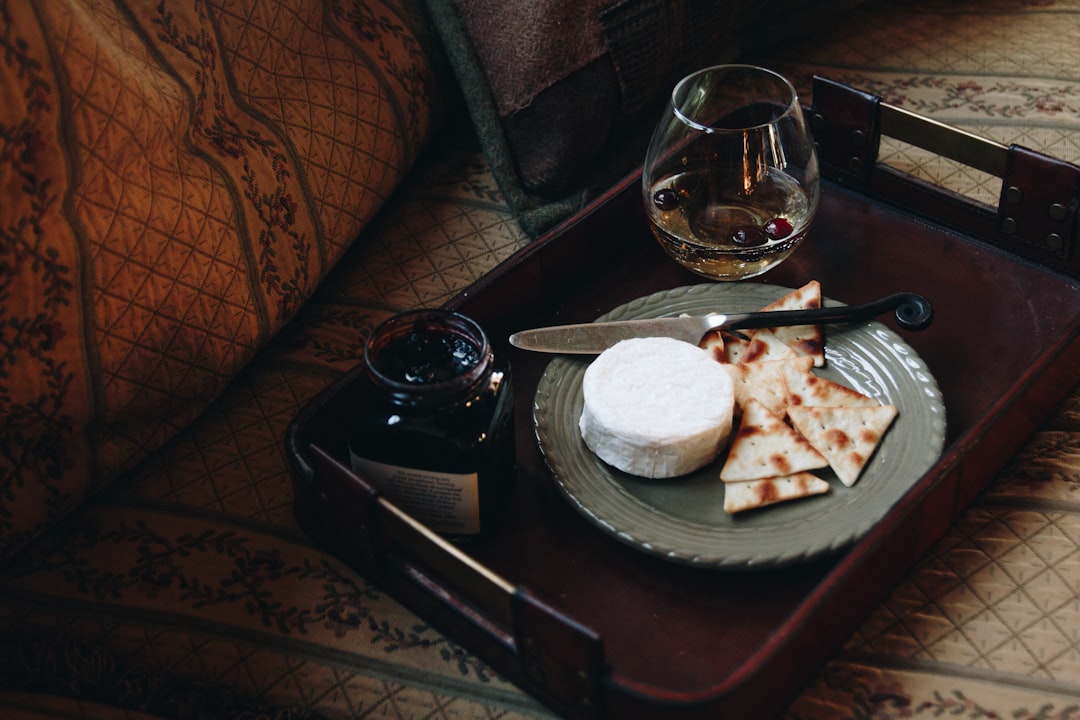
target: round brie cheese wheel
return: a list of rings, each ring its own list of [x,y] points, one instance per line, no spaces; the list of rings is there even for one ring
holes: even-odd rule
[[[601,353],[585,371],[583,381],[584,406],[579,423],[581,435],[589,449],[605,462],[630,474],[651,478],[679,477],[715,460],[731,431],[734,405],[733,381],[727,371],[704,350],[693,344],[669,338],[637,338],[622,341]]]

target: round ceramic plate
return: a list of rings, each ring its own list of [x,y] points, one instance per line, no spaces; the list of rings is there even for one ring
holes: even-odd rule
[[[578,511],[609,535],[647,553],[688,565],[718,568],[776,567],[809,560],[843,549],[865,534],[939,458],[945,438],[945,408],[935,380],[913,349],[881,322],[826,327],[826,366],[813,372],[898,407],[899,414],[855,486],[847,489],[828,469],[817,473],[831,484],[831,492],[733,515],[723,511],[724,485],[717,477],[724,457],[698,471],[679,478],[656,480],[632,476],[604,463],[585,446],[577,425],[583,407],[582,378],[592,356],[559,356],[550,363],[537,386],[534,409],[535,430],[542,454],[561,492]],[[616,308],[598,320],[609,320],[757,310],[789,292],[790,288],[752,283],[694,285],[653,294]]]

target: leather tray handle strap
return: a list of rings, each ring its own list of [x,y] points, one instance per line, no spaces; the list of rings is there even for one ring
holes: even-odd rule
[[[1080,278],[1080,254],[1076,250],[1080,201],[1080,167],[1016,145],[1007,146],[884,102],[880,97],[819,77],[814,77],[813,106],[806,111],[816,139],[823,175],[886,203],[923,216],[1055,270]],[[882,137],[897,139],[1001,179],[998,204],[996,209],[878,162]]]
[[[435,613],[451,625],[467,624],[473,628],[472,637],[482,632],[490,644],[515,657],[519,670],[513,679],[535,695],[545,699],[569,718],[580,719],[602,717],[602,684],[606,668],[602,639],[597,633],[479,563],[462,550],[404,512],[319,444],[297,445],[306,482],[297,489],[297,514],[308,533],[339,550],[338,554],[367,577],[403,596],[433,608]]]
[[[1078,198],[1080,194],[1080,173],[1075,166],[1014,145],[1009,150],[999,204],[998,229],[1002,235],[1016,239],[1039,253],[1053,256],[1064,262],[1073,257],[1076,238]]]
[[[475,645],[483,645],[483,656],[503,655],[510,678],[572,719],[604,717],[603,703],[612,681],[601,636],[523,588],[506,580],[393,505],[342,460],[303,432],[315,407],[326,403],[349,381],[348,376],[331,385],[290,426],[286,442],[297,478],[295,498],[296,514],[305,532],[392,594],[447,627],[468,625]],[[920,117],[882,102],[878,97],[816,77],[813,108],[808,109],[824,177],[858,188],[859,192],[1079,278],[1080,270],[1075,251],[1080,168],[1015,146],[1007,147]],[[877,162],[881,136],[895,137],[1003,178],[999,207],[995,209],[933,186]]]

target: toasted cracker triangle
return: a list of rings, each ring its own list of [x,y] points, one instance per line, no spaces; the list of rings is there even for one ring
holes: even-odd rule
[[[749,347],[749,341],[748,337],[741,337],[733,333],[724,331],[722,334],[725,354],[728,363],[739,363]]]
[[[828,467],[828,461],[805,439],[757,400],[750,398],[744,408],[742,420],[729,451],[727,459],[720,473],[720,479],[725,482],[748,481],[767,477],[788,476],[802,471]]]
[[[741,363],[780,360],[797,357],[797,352],[779,338],[772,328],[764,328],[755,331],[751,337],[749,343],[744,352],[740,354],[737,362]]]
[[[880,405],[878,400],[843,385],[813,374],[808,371],[801,372],[799,367],[784,367],[786,385],[788,393],[787,405],[842,407],[860,406],[867,407]]]
[[[855,484],[898,412],[894,405],[878,405],[873,407],[820,407],[790,406],[786,412],[796,430],[805,438],[825,457],[843,484],[850,487]]]
[[[729,483],[724,484],[724,511],[730,513],[736,513],[763,507],[781,502],[827,493],[830,489],[829,483],[808,472],[801,472],[790,476]]]
[[[820,325],[780,327],[772,329],[775,335],[798,355],[813,357],[815,366],[822,367],[825,363],[824,347],[825,343],[824,328]],[[764,307],[761,311],[788,310],[819,308],[822,304],[820,282],[813,280]]]
[[[733,381],[736,414],[740,414],[750,398],[756,399],[779,417],[783,417],[789,401],[789,393],[786,377],[789,373],[797,375],[802,372],[809,372],[813,360],[808,357],[796,357],[784,360],[764,361],[724,365]]]
[[[721,363],[728,363],[725,333],[719,330],[711,330],[702,337],[698,344],[703,349],[710,353],[714,360]]]
[[[749,345],[749,338],[731,332],[722,330],[712,330],[705,334],[699,343],[700,347],[711,353],[714,359],[722,363],[737,363],[746,351]]]

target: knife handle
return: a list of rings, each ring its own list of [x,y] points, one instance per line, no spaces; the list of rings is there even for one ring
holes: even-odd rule
[[[933,306],[924,296],[913,292],[899,292],[863,304],[796,310],[738,313],[728,314],[723,329],[752,329],[756,328],[854,322],[872,319],[888,311],[895,311],[896,323],[903,329],[916,331],[924,329],[931,324],[933,317]]]

